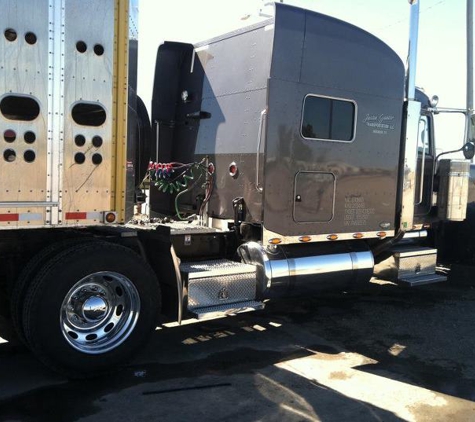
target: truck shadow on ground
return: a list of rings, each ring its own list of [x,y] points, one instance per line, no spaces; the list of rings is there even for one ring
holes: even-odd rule
[[[235,317],[192,324],[174,328],[160,327],[148,345],[135,360],[115,374],[87,381],[68,381],[44,369],[20,346],[8,343],[0,345],[0,420],[71,421],[90,416],[91,420],[122,416],[136,419],[175,420],[198,416],[204,420],[324,420],[402,420],[392,413],[368,403],[348,397],[312,379],[305,378],[274,365],[292,360],[312,356],[336,356],[343,352],[357,353],[373,361],[352,368],[365,372],[468,400],[475,400],[475,365],[471,357],[475,348],[472,321],[475,309],[475,290],[447,285],[407,291],[391,285],[372,285],[362,291],[321,295],[314,298],[294,299],[271,303],[260,313],[239,315]]]
[[[264,351],[242,348],[227,352],[220,352],[203,359],[171,364],[152,363],[134,364],[113,376],[84,381],[65,381],[32,390],[14,397],[0,401],[0,420],[9,420],[63,422],[81,420],[101,420],[120,417],[124,420],[134,420],[180,421],[198,417],[200,420],[213,421],[237,420],[242,421],[296,421],[307,420],[330,421],[353,420],[381,420],[394,422],[403,420],[392,413],[362,401],[352,399],[328,387],[273,366],[276,362],[307,356],[308,352],[296,351],[285,353],[268,351],[260,358],[255,356]],[[328,347],[323,347],[324,352],[332,352]]]

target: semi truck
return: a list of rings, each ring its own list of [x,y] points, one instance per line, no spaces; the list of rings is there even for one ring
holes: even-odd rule
[[[107,371],[132,357],[159,323],[192,317],[202,319],[262,309],[269,300],[331,289],[349,289],[369,282],[373,275],[409,287],[447,280],[436,271],[438,251],[447,245],[447,236],[466,223],[470,181],[470,160],[473,156],[473,104],[465,109],[443,109],[415,85],[416,38],[411,39],[409,70],[393,50],[371,34],[348,23],[315,12],[277,3],[272,19],[196,44],[166,42],[158,47],[150,115],[137,93],[138,9],[137,0],[0,0],[2,33],[0,39],[0,310],[19,338],[44,365],[72,377],[92,376]],[[466,115],[468,136],[458,158],[436,156],[434,114],[458,111]],[[412,1],[412,22],[417,29],[419,1]]]

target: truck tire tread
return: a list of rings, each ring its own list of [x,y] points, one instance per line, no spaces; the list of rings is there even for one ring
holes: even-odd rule
[[[41,268],[44,262],[55,256],[59,251],[88,242],[93,242],[94,240],[90,238],[75,238],[73,239],[67,239],[56,242],[40,250],[27,264],[20,274],[14,285],[10,298],[10,310],[12,325],[20,341],[25,345],[27,344],[23,330],[23,309],[26,293],[31,281]]]
[[[155,326],[161,304],[160,289],[156,276],[151,267],[134,251],[123,246],[103,241],[97,241],[66,249],[46,262],[31,283],[26,295],[23,313],[23,329],[28,346],[40,361],[53,370],[71,378],[87,378],[110,372],[117,365],[125,361],[146,339]],[[141,309],[139,320],[141,324],[139,334],[139,322],[126,341],[105,356],[87,355],[74,350],[64,339],[60,340],[61,336],[58,310],[58,320],[52,321],[53,325],[52,329],[38,323],[37,318],[42,313],[38,311],[42,303],[39,299],[41,292],[50,289],[51,277],[55,272],[60,272],[62,268],[68,267],[73,259],[79,259],[87,257],[100,256],[104,251],[122,256],[122,261],[134,262],[140,266],[142,289],[148,290],[140,298],[149,300],[148,308]],[[58,343],[60,350],[55,354],[47,349],[52,347],[53,343]],[[155,305],[156,309],[149,309]],[[43,329],[44,333],[38,331]]]

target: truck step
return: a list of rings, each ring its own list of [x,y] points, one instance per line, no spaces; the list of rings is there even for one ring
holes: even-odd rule
[[[210,306],[200,308],[196,308],[190,312],[192,316],[200,320],[203,319],[219,317],[258,310],[262,310],[265,306],[264,302],[252,301],[243,301],[245,302],[240,302]]]
[[[447,277],[443,275],[435,274],[425,274],[423,275],[415,276],[411,277],[407,277],[399,279],[399,284],[408,287],[414,287],[418,286],[446,281]]]
[[[181,263],[180,268],[183,282],[188,294],[188,310],[193,311],[198,308],[202,308],[233,305],[233,304],[254,301],[256,297],[256,266],[227,260],[223,259],[215,260]]]
[[[398,245],[391,250],[392,254],[389,258],[375,266],[375,276],[381,279],[391,281],[404,286],[409,287],[446,281],[447,277],[436,274],[437,250],[432,248],[410,245]]]

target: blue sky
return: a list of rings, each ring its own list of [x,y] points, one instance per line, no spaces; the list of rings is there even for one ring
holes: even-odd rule
[[[140,0],[139,37],[139,93],[148,105],[150,101],[150,91],[152,87],[155,55],[158,45],[165,40],[190,42],[194,43],[264,19],[258,15],[265,2],[260,0]],[[416,84],[425,89],[429,96],[436,94],[440,97],[439,105],[443,107],[465,107],[466,95],[466,50],[465,27],[466,0],[420,0],[420,25],[419,54]],[[285,3],[317,11],[349,22],[370,32],[385,42],[395,50],[404,62],[407,54],[409,26],[409,5],[407,0],[284,0]],[[439,115],[436,120],[437,142],[438,146],[446,150],[461,147],[463,135],[463,118],[458,115]],[[267,6],[262,11],[268,12],[272,9]]]

